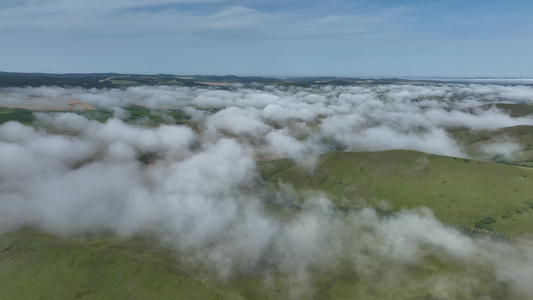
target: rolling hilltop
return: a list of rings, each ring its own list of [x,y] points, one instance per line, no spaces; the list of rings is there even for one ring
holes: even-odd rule
[[[533,225],[530,221],[533,203],[533,169],[468,159],[434,155],[405,150],[392,150],[376,152],[330,152],[320,156],[318,164],[311,173],[289,160],[262,162],[263,176],[272,182],[290,183],[298,189],[310,189],[323,191],[332,196],[338,207],[353,208],[369,205],[391,212],[424,206],[430,208],[442,222],[467,228],[474,228],[487,218],[493,218],[496,222],[491,222],[489,226],[478,225],[499,233],[516,235],[533,233]]]
[[[327,193],[340,211],[357,211],[365,207],[376,207],[385,219],[405,209],[423,207],[431,208],[436,217],[445,223],[478,237],[528,237],[533,230],[531,219],[533,200],[533,170],[522,167],[400,150],[375,152],[330,152],[321,156],[312,173],[287,159],[260,162],[258,166],[264,179],[277,186],[281,183],[290,184],[297,190],[309,194],[310,189]],[[26,229],[0,234],[0,299],[11,299],[49,297],[92,299],[269,299],[292,298],[291,289],[284,274],[279,274],[273,279],[277,287],[273,288],[252,273],[244,276],[237,275],[225,281],[218,280],[211,265],[197,266],[180,259],[183,255],[176,249],[167,247],[147,237],[120,238],[112,236],[89,236],[73,238],[61,238]],[[488,296],[494,299],[506,299],[510,296],[521,298],[493,278],[489,267],[472,262],[465,265],[441,256],[428,249],[423,251],[422,261],[411,267],[393,266],[378,264],[373,266],[372,275],[364,275],[341,263],[328,270],[315,271],[309,279],[314,291],[303,298],[326,299],[381,299],[385,298],[406,299],[421,298],[438,299],[438,295],[453,295],[465,298]],[[293,196],[295,202],[288,206],[271,204],[271,214],[282,219],[296,218],[301,212],[299,196]],[[454,286],[465,280],[474,280],[475,290],[435,291],[435,278],[446,278],[447,285]],[[347,239],[353,234],[345,232]]]

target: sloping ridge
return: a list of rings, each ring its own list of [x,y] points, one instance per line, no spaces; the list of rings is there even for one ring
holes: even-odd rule
[[[32,230],[22,230],[0,234],[0,299],[206,299],[241,299],[242,297],[227,292],[184,271],[175,264],[168,253],[154,251],[157,247],[146,245],[141,241],[122,241],[114,236],[108,239],[98,237],[93,240],[82,240],[62,239]]]
[[[476,130],[465,130],[453,132],[451,134],[459,144],[463,145],[464,149],[468,155],[486,160],[490,160],[496,162],[507,163],[526,166],[533,166],[533,126],[529,125],[519,125],[515,126],[492,129]],[[518,148],[507,156],[495,153],[491,154],[484,151],[485,146],[512,144]]]
[[[296,188],[321,190],[331,195],[332,200],[341,206],[357,205],[362,199],[371,206],[384,201],[395,211],[423,206],[430,208],[442,222],[465,227],[474,227],[476,223],[488,217],[496,220],[489,228],[499,233],[510,234],[524,234],[533,232],[533,223],[526,218],[533,205],[533,170],[528,168],[488,162],[429,154],[407,150],[390,150],[374,152],[331,152],[321,155],[316,167],[311,173],[295,164],[287,168],[287,163],[281,164],[285,168],[277,172],[271,168],[277,162],[262,162],[260,166],[264,168],[270,168],[268,173],[274,174],[266,179],[275,183],[280,181],[293,184]]]

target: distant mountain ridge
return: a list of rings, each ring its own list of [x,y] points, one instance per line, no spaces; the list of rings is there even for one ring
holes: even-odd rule
[[[254,83],[265,84],[276,84],[301,86],[322,85],[346,85],[369,84],[407,84],[427,83],[431,81],[389,78],[376,79],[345,77],[330,77],[326,76],[314,77],[293,77],[281,78],[254,76],[218,75],[185,75],[163,74],[150,75],[142,74],[98,73],[67,73],[63,74],[41,73],[0,72],[0,87],[27,87],[50,86],[97,88],[110,88],[114,87],[121,88],[130,86],[153,85],[194,86],[208,86],[213,85],[220,86],[224,86],[237,83],[246,84]]]

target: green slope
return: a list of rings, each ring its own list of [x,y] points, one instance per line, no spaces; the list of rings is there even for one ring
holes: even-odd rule
[[[405,208],[413,208],[423,206],[430,208],[441,221],[465,227],[474,227],[477,222],[491,216],[498,222],[490,224],[497,233],[516,234],[527,234],[533,232],[533,224],[530,211],[533,204],[533,170],[529,168],[458,158],[426,154],[421,152],[402,150],[392,150],[377,152],[330,152],[320,156],[318,166],[310,173],[297,165],[273,161],[260,163],[261,168],[265,170],[262,175],[272,182],[284,182],[293,184],[296,188],[321,190],[327,192],[339,206],[360,206],[362,202],[383,208],[388,206],[395,211]],[[383,200],[388,204],[383,206]]]
[[[158,248],[138,238],[127,240],[110,237],[103,237],[79,240],[60,238],[29,230],[20,230],[0,235],[0,299],[299,299],[477,299],[485,297],[492,299],[517,299],[507,287],[496,280],[489,267],[475,263],[455,261],[428,252],[422,253],[420,263],[406,265],[372,261],[367,271],[357,271],[351,262],[341,262],[331,268],[310,270],[309,284],[295,294],[294,281],[280,274],[271,274],[267,282],[264,277],[245,274],[234,276],[228,280],[217,279],[214,270],[200,266],[186,266],[177,259],[175,252]]]
[[[481,107],[484,109],[489,109],[495,107],[501,110],[512,117],[522,117],[530,115],[533,115],[533,105],[524,103],[494,103],[492,104],[488,104]]]
[[[450,133],[460,145],[462,145],[466,153],[473,157],[485,160],[489,160],[498,162],[528,166],[533,166],[533,126],[527,125],[521,125],[517,126],[507,127],[489,130],[463,130]],[[496,144],[515,144],[518,148],[516,151],[506,156],[501,153],[492,153],[483,150]]]
[[[410,264],[395,264],[381,259],[371,251],[353,252],[368,259],[368,270],[354,268],[353,262],[340,260],[328,268],[309,270],[309,289],[295,298],[292,293],[293,283],[285,274],[272,273],[267,280],[259,274],[237,274],[226,280],[220,280],[212,266],[187,263],[178,249],[163,248],[151,239],[138,237],[126,239],[108,236],[74,238],[60,238],[30,230],[19,230],[0,234],[0,299],[292,299],[528,299],[519,294],[514,294],[510,287],[495,277],[492,267],[474,259],[465,261],[451,259],[430,248],[421,248],[420,261]],[[325,190],[340,207],[355,207],[371,204],[386,209],[381,200],[387,201],[391,210],[424,206],[431,208],[437,217],[447,223],[470,227],[483,220],[498,233],[524,236],[532,232],[533,172],[528,168],[427,154],[413,151],[395,150],[378,152],[332,152],[322,155],[314,172],[310,173],[287,159],[258,163],[262,176],[275,183],[282,181],[292,183],[296,188]],[[290,209],[282,211],[290,218],[301,212]],[[350,240],[354,235],[350,232],[342,232]],[[491,216],[496,222],[486,220]],[[275,208],[272,217],[276,217]]]
[[[75,240],[67,240],[27,230],[20,231],[0,234],[0,299],[75,299],[79,298],[94,299],[233,299],[237,298],[203,282],[172,266],[168,257],[164,255],[151,252],[145,246],[140,253],[131,246],[125,247],[119,239]],[[135,246],[143,246],[141,241]]]
[[[10,121],[17,121],[21,123],[25,123],[27,124],[33,122],[34,118],[32,114],[33,112],[29,110],[21,109],[12,109],[8,108],[0,107],[0,124]]]

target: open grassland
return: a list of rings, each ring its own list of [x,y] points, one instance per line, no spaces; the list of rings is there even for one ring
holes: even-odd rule
[[[525,103],[497,103],[493,104],[485,105],[484,108],[486,109],[494,107],[504,111],[512,117],[522,117],[530,115],[533,115],[533,105]]]
[[[481,227],[475,223],[489,217],[496,219],[486,229],[513,235],[527,234],[533,229],[531,219],[527,217],[533,205],[533,170],[527,168],[460,158],[432,155],[414,151],[400,150],[375,152],[330,152],[321,156],[316,167],[310,172],[288,160],[261,162],[264,177],[275,183],[282,182],[291,184],[298,189],[310,189],[324,191],[331,196],[340,207],[355,208],[366,205],[374,206],[386,211],[398,211],[406,208],[429,207],[442,222],[465,227]]]
[[[320,155],[314,168],[299,166],[291,158],[256,162],[263,180],[252,175],[240,194],[221,189],[204,197],[193,197],[190,204],[215,199],[213,209],[198,208],[201,214],[189,211],[192,221],[182,232],[194,231],[195,227],[212,226],[216,237],[201,243],[188,245],[192,236],[173,233],[173,223],[164,223],[152,232],[148,228],[143,236],[120,237],[106,233],[60,237],[41,232],[37,229],[23,229],[0,233],[0,299],[382,299],[532,299],[533,290],[518,283],[529,285],[533,226],[533,169],[526,167],[532,164],[533,126],[516,126],[489,130],[457,130],[450,133],[473,159],[435,155],[405,150],[369,152],[330,152]],[[114,111],[126,122],[147,127],[168,124],[185,123],[198,132],[202,130],[181,110],[152,110],[138,105]],[[128,162],[143,171],[162,166],[165,158],[156,153],[138,151]],[[0,124],[12,120],[30,124],[36,119],[33,110],[3,109],[0,113]],[[228,161],[226,154],[206,161],[210,165],[193,164],[177,172],[193,176],[196,170],[216,171],[218,162]],[[199,192],[211,185],[223,184],[231,172],[214,173],[215,177],[199,177]],[[112,110],[73,111],[90,119],[104,122],[114,116]],[[159,199],[155,179],[139,197],[148,203]],[[219,227],[216,218],[233,204],[237,209],[226,217],[235,226]],[[528,106],[498,106],[517,116],[529,115]],[[93,157],[66,167],[78,174],[88,169]],[[162,190],[163,195],[183,197],[186,191]],[[247,210],[248,199],[256,197],[257,210]],[[109,202],[113,206],[127,188],[122,188]],[[240,135],[220,130],[226,138],[238,139]],[[91,191],[81,211],[96,199]],[[445,226],[441,224],[420,207],[428,207]],[[268,126],[281,128],[287,124],[273,121]],[[255,165],[251,156],[249,174],[254,174]],[[494,151],[494,144],[512,147]],[[235,196],[242,196],[244,205],[234,201]],[[240,217],[251,212],[251,221]],[[141,178],[148,180],[151,173],[145,172]],[[168,185],[183,184],[184,178]],[[252,263],[234,263],[247,260],[248,254]],[[232,269],[222,276],[220,269]],[[51,198],[55,199],[58,189],[54,189]],[[170,173],[161,173],[160,181]],[[240,153],[229,147],[227,152]],[[237,155],[234,163],[244,158]],[[320,127],[311,121],[308,126]],[[35,181],[43,181],[40,174]]]
[[[231,299],[231,297],[213,287],[209,286],[172,266],[167,257],[151,253],[145,247],[143,253],[136,253],[133,248],[124,250],[120,248],[122,240],[116,239],[82,240],[67,240],[29,231],[22,230],[15,232],[1,234],[0,239],[0,299],[179,299]]]
[[[339,258],[326,267],[314,267],[304,272],[308,275],[303,282],[295,279],[295,274],[283,273],[283,266],[269,267],[270,272],[266,276],[261,265],[249,271],[237,271],[224,278],[216,272],[217,266],[192,259],[194,255],[179,247],[162,246],[155,237],[137,237],[123,238],[107,235],[59,237],[28,229],[0,233],[0,299],[279,299],[526,299],[503,281],[494,276],[495,267],[475,260],[456,260],[429,246],[422,246],[415,260],[399,261],[378,255],[357,238],[371,233],[361,234],[361,226],[355,224],[339,234],[346,240],[354,242],[353,257]],[[258,162],[262,176],[272,183],[272,187],[284,191],[279,182],[291,183],[296,188],[309,193],[309,189],[325,191],[341,211],[369,206],[377,207],[384,215],[382,221],[399,210],[424,206],[431,208],[437,217],[446,223],[475,229],[479,232],[505,234],[517,240],[530,237],[532,210],[532,170],[522,167],[421,153],[416,151],[395,150],[376,152],[332,152],[322,155],[313,171],[306,170],[288,159]],[[290,222],[303,213],[298,204],[278,207],[275,203],[267,207],[269,217]],[[507,242],[493,241],[496,246]],[[335,218],[346,218],[340,212]],[[492,242],[482,239],[487,246]]]
[[[123,120],[129,123],[141,123],[145,125],[156,126],[162,124],[183,123],[187,123],[190,117],[181,110],[164,110],[160,109],[154,110],[145,107],[137,106],[131,106],[125,108],[126,115]],[[39,112],[52,114],[57,113],[64,113],[67,111],[45,110],[15,109],[8,108],[0,108],[0,124],[10,121],[17,121],[26,124],[32,124],[35,120],[34,113],[39,113]],[[68,112],[76,113],[91,120],[95,120],[100,122],[104,122],[113,117],[113,112],[106,110],[76,110]]]
[[[213,266],[192,265],[180,259],[180,253],[157,245],[152,241],[143,238],[87,237],[82,239],[60,238],[30,230],[19,230],[0,234],[0,299],[291,299],[478,299],[485,296],[494,299],[516,299],[504,284],[496,282],[492,276],[490,267],[468,262],[451,261],[427,250],[418,262],[403,264],[392,264],[386,261],[369,261],[369,265],[358,270],[349,261],[341,262],[326,269],[309,270],[309,282],[302,286],[282,273],[272,274],[266,279],[258,274],[248,273],[223,279],[217,276]]]
[[[32,122],[33,122],[34,118],[33,117],[33,111],[30,110],[20,109],[0,108],[0,124],[10,121],[17,121],[21,123],[28,124]]]
[[[473,157],[481,159],[504,163],[528,166],[533,160],[533,126],[527,125],[522,125],[488,130],[465,130],[452,132],[451,134],[460,145],[462,145],[466,153]]]

